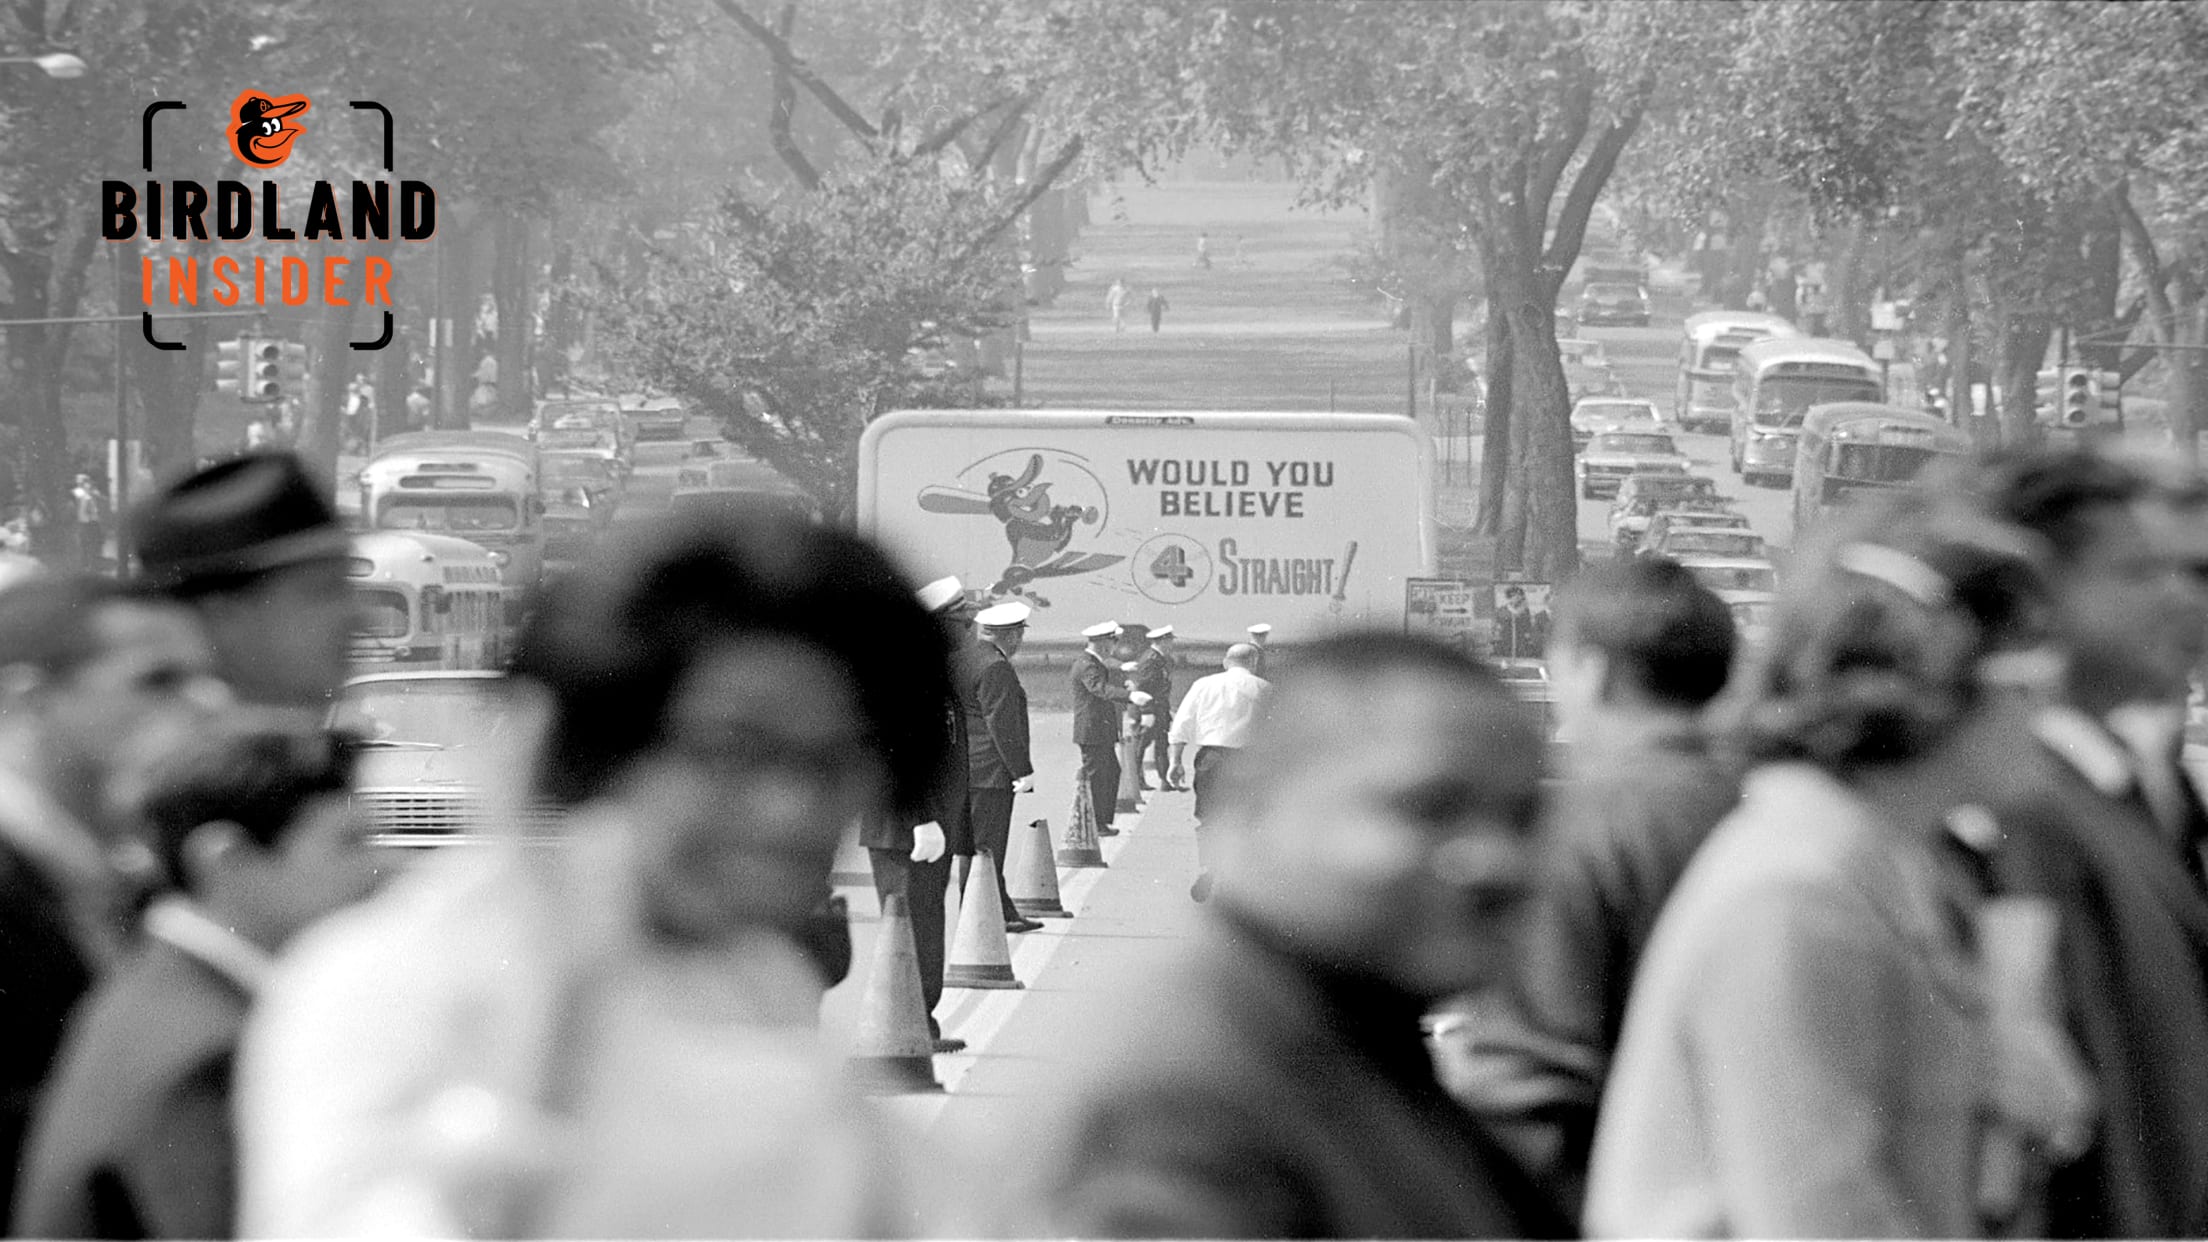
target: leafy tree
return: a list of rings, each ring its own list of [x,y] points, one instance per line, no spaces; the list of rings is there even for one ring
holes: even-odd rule
[[[659,254],[646,278],[626,285],[607,273],[607,287],[623,289],[600,304],[601,325],[623,370],[719,418],[731,440],[813,494],[828,510],[848,516],[855,505],[858,436],[875,415],[900,406],[952,404],[956,396],[930,371],[929,354],[1003,325],[1016,315],[1017,259],[999,240],[1018,203],[985,182],[918,172],[909,160],[890,160],[826,173],[810,191],[787,192],[762,205],[732,192],[709,227],[710,253]]]

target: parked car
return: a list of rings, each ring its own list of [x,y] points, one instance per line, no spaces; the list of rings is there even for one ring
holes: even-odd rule
[[[1672,531],[1752,532],[1748,516],[1729,510],[1715,511],[1672,509],[1655,512],[1641,538],[1641,545],[1652,547]]]
[[[1751,531],[1669,524],[1661,533],[1652,530],[1645,535],[1640,546],[1641,554],[1666,556],[1683,561],[1695,557],[1730,557],[1768,559],[1768,549],[1763,539]]]
[[[637,441],[681,441],[687,438],[687,410],[678,399],[667,397],[637,397],[625,399],[624,408],[631,425],[633,438]]]
[[[1658,411],[1654,402],[1635,398],[1604,396],[1586,396],[1575,401],[1570,418],[1575,447],[1583,447],[1594,434],[1611,430],[1659,430]]]
[[[1693,557],[1682,559],[1680,563],[1729,604],[1770,598],[1778,589],[1776,568],[1767,560],[1759,557]]]
[[[1622,482],[1613,500],[1607,520],[1614,540],[1621,552],[1636,549],[1656,514],[1667,511],[1729,511],[1732,501],[1718,491],[1715,481],[1704,476],[1651,474],[1630,476]]]
[[[1651,431],[1606,431],[1593,436],[1575,461],[1575,476],[1582,499],[1606,499],[1614,495],[1628,476],[1652,474],[1687,475],[1690,463],[1669,434]]]
[[[1582,291],[1577,312],[1578,322],[1583,325],[1619,325],[1648,326],[1651,321],[1650,301],[1646,290],[1637,283],[1591,283]]]

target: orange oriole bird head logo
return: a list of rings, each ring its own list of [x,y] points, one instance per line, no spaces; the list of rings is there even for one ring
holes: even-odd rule
[[[233,149],[240,159],[256,167],[275,168],[288,159],[293,141],[304,132],[303,126],[285,120],[309,109],[310,103],[306,95],[271,96],[263,92],[246,90],[237,97],[232,106],[237,123],[233,133]]]

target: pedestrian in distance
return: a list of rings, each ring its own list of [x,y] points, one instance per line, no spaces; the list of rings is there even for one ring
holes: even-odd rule
[[[1493,653],[1496,658],[1519,659],[1541,659],[1545,654],[1552,622],[1551,614],[1546,609],[1535,609],[1529,605],[1527,593],[1522,586],[1512,584],[1504,588],[1502,605],[1493,613]]]
[[[1128,1030],[1078,1093],[1072,1144],[1051,1180],[1052,1232],[1088,1237],[1556,1237],[1571,1232],[1485,1131],[1442,1091],[1420,1032],[1421,1014],[1440,998],[1495,981],[1505,959],[1509,929],[1530,884],[1532,834],[1540,800],[1541,738],[1493,672],[1441,646],[1410,636],[1366,631],[1305,646],[1221,788],[1211,822],[1218,888],[1197,936],[1123,1004]]]
[[[505,842],[415,874],[302,936],[264,988],[240,1055],[241,1226],[248,1235],[874,1237],[921,1229],[907,1141],[891,1120],[867,1110],[817,1036],[824,971],[817,920],[838,845],[852,823],[883,815],[919,822],[941,790],[949,652],[945,635],[883,552],[854,535],[794,518],[698,513],[658,521],[548,587],[521,636],[508,687],[540,721],[523,792],[560,812],[557,835]]]
[[[1169,304],[1159,288],[1153,287],[1146,301],[1145,306],[1154,334],[1160,331],[1164,314],[1170,309]]]
[[[1544,819],[1545,863],[1503,997],[1442,1041],[1448,1083],[1549,1189],[1559,1210],[1577,1219],[1606,1067],[1617,1044],[1636,967],[1664,903],[1700,844],[1739,801],[1739,774],[1710,735],[1705,711],[1727,686],[1738,640],[1727,605],[1675,560],[1655,558],[1606,562],[1583,569],[1559,594],[1547,665],[1569,766]]]
[[[367,822],[345,803],[349,758],[311,718],[261,708],[210,718],[160,741],[129,776],[125,803],[157,859],[157,895],[142,917],[142,939],[75,1013],[29,1148],[15,1229],[39,1237],[234,1237],[234,1144],[230,1116],[233,1061],[250,1003],[280,947],[312,921],[367,894],[383,863],[368,842]]]
[[[1195,252],[1196,256],[1196,265],[1200,268],[1209,269],[1212,265],[1209,251],[1208,232],[1200,231],[1196,240]]]
[[[1261,710],[1268,683],[1254,672],[1260,654],[1249,644],[1234,644],[1224,653],[1221,672],[1197,679],[1185,694],[1169,728],[1170,767],[1168,779],[1169,787],[1184,787],[1184,779],[1193,786],[1199,870],[1191,889],[1191,898],[1200,903],[1209,899],[1212,883],[1205,823],[1216,807],[1222,775],[1228,764],[1246,747]]]
[[[1073,740],[1081,755],[1077,779],[1090,791],[1100,836],[1116,835],[1113,825],[1122,775],[1118,749],[1122,712],[1126,705],[1143,706],[1152,700],[1146,692],[1132,689],[1112,656],[1112,645],[1121,633],[1118,624],[1106,620],[1082,630],[1086,649],[1073,659],[1070,675],[1073,709]]]
[[[975,618],[979,638],[965,649],[957,674],[957,685],[966,719],[969,745],[968,801],[974,850],[990,854],[1007,929],[1034,930],[1039,924],[1018,913],[1004,883],[1004,865],[1016,795],[1034,791],[1028,697],[1011,660],[1022,645],[1031,611],[1027,604],[1011,601],[982,610]]]
[[[2053,993],[2055,909],[2046,900],[2002,895],[1989,880],[2006,833],[1986,799],[2003,791],[2020,753],[1998,680],[2010,657],[2037,644],[2046,601],[2029,543],[1928,493],[1891,493],[1834,525],[1802,550],[1773,622],[1770,658],[1755,669],[1738,710],[1737,740],[1752,763],[1741,805],[1703,842],[1665,906],[1641,959],[1598,1118],[1583,1222],[1595,1236],[2042,1236],[2039,1190],[2050,1167],[2076,1158],[2095,1127],[2093,1092]]]
[[[1105,305],[1112,322],[1115,334],[1123,333],[1124,329],[1124,315],[1128,299],[1132,294],[1122,279],[1116,277],[1106,293]]]
[[[131,596],[110,578],[51,573],[0,590],[0,990],[7,1020],[0,1024],[0,1205],[13,1203],[27,1126],[45,1089],[68,1015],[123,951],[134,911],[147,886],[151,859],[118,814],[108,792],[125,762],[177,719],[197,722],[229,705],[226,691],[214,677],[215,657],[190,612],[169,603]]]
[[[1173,713],[1174,626],[1168,624],[1145,631],[1147,645],[1135,661],[1134,687],[1150,695],[1152,701],[1142,711],[1145,747],[1151,752],[1159,787],[1170,791],[1183,788],[1170,772],[1168,749],[1168,735]]]
[[[273,452],[231,458],[200,470],[159,491],[133,516],[133,536],[140,588],[189,605],[198,614],[217,650],[224,678],[247,702],[324,710],[349,675],[350,645],[358,613],[346,565],[351,543],[330,501],[331,485],[316,478],[296,454]]]
[[[75,477],[71,493],[75,522],[75,536],[80,568],[95,569],[101,560],[106,534],[106,506],[90,473],[79,473]]]
[[[943,1038],[934,1010],[942,997],[945,966],[945,903],[954,852],[972,857],[972,831],[968,821],[968,742],[966,717],[955,694],[944,699],[941,727],[947,741],[947,759],[939,786],[918,823],[905,823],[897,816],[876,817],[861,824],[860,845],[867,849],[877,897],[885,904],[892,894],[905,897],[912,927],[930,1035],[939,1053],[964,1050],[965,1041]],[[917,594],[921,604],[945,626],[947,644],[961,645],[973,617],[959,578],[951,577],[929,583]]]

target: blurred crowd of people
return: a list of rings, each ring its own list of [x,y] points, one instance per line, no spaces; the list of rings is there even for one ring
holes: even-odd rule
[[[1193,783],[1200,823],[1199,933],[1114,1011],[1125,1025],[1070,1095],[1060,1154],[1031,1194],[932,1153],[864,1098],[818,1032],[821,996],[851,968],[851,938],[829,884],[836,848],[856,824],[881,893],[909,899],[929,1009],[940,993],[949,857],[1002,867],[1013,797],[1034,782],[1018,654],[1025,606],[973,609],[955,581],[919,588],[859,536],[788,520],[691,514],[642,526],[540,595],[498,690],[530,725],[510,804],[529,807],[496,842],[395,865],[345,796],[361,742],[325,727],[351,638],[346,539],[322,485],[282,451],[221,461],[161,490],[130,517],[127,579],[48,572],[0,588],[0,1160],[12,1233],[33,1236],[912,1236],[985,1230],[1084,1236],[2186,1236],[2208,1231],[2208,817],[2183,762],[2187,693],[2208,648],[2208,492],[2194,476],[2095,450],[2005,452],[1864,504],[1801,541],[1768,640],[1740,651],[1728,608],[1676,563],[1643,558],[1595,565],[1558,590],[1545,646],[1566,745],[1557,749],[1492,669],[1423,638],[1353,631],[1269,654],[1258,629],[1172,704],[1170,626],[1121,664],[1102,625],[1071,671],[1082,782],[1108,831],[1127,711],[1162,790]]]

